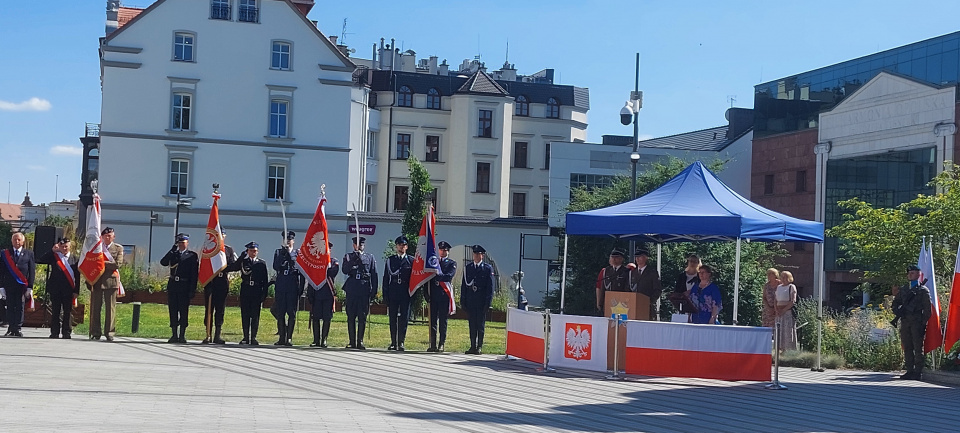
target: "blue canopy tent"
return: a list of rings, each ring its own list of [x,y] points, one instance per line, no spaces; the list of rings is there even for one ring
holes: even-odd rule
[[[736,324],[738,311],[740,251],[742,239],[771,242],[776,241],[823,242],[824,227],[822,223],[794,218],[762,207],[739,195],[724,184],[698,160],[654,191],[628,202],[600,209],[568,213],[566,217],[566,235],[609,236],[625,239],[658,242],[658,255],[661,242],[737,240],[733,320]],[[561,284],[561,312],[564,304],[565,277]],[[567,253],[564,237],[564,271]],[[820,294],[822,300],[823,282],[821,277]]]

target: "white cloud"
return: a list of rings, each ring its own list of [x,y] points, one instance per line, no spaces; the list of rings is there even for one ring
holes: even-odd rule
[[[54,155],[63,156],[81,156],[83,152],[83,148],[79,146],[57,145],[50,148],[50,154]]]
[[[17,103],[0,100],[0,111],[46,111],[50,110],[51,106],[50,102],[44,99],[34,97],[22,102]]]
[[[34,171],[42,171],[46,170],[46,167],[45,166],[35,165],[27,165],[27,168]]]

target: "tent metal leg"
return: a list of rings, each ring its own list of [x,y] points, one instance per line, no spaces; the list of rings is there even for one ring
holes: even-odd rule
[[[742,239],[738,237],[736,244],[736,258],[735,273],[734,290],[733,313],[733,324],[734,326],[738,325],[738,316],[739,294],[740,286],[739,282],[740,278],[741,245]]]
[[[568,235],[564,234],[564,252],[562,266],[561,286],[560,303],[560,314],[564,314],[565,300],[566,271],[567,269],[568,247]]]

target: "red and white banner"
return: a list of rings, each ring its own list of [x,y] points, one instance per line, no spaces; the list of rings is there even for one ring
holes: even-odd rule
[[[221,196],[217,193],[214,193],[212,206],[208,221],[204,242],[202,246],[199,273],[200,286],[205,286],[221,271],[227,266],[227,260],[221,227],[219,221],[218,201]]]
[[[417,289],[428,282],[441,272],[435,237],[435,216],[432,204],[424,216],[419,233],[418,247],[415,254],[412,271],[409,284],[409,295],[413,296]]]
[[[542,364],[545,356],[545,339],[544,314],[537,312],[525,311],[514,308],[507,308],[507,329],[506,354],[511,356]]]
[[[627,321],[625,372],[629,374],[666,377],[692,377],[709,379],[767,381],[771,380],[772,345],[770,328],[672,323],[643,321]]]
[[[928,245],[924,239],[918,261],[918,266],[921,271],[920,281],[927,280],[925,286],[928,288],[931,299],[931,314],[926,329],[924,340],[924,353],[927,353],[941,346],[943,342],[943,337],[942,330],[940,326],[940,308],[936,288],[933,257],[932,256],[932,243]]]
[[[549,366],[571,368],[598,371],[607,371],[608,329],[612,320],[606,318],[555,314],[550,316],[551,326],[549,352]]]
[[[101,277],[105,270],[105,263],[104,250],[101,238],[101,222],[100,199],[99,194],[93,193],[93,204],[87,210],[87,223],[84,242],[78,267],[80,272],[84,279],[92,285]]]
[[[332,284],[328,284],[327,275],[327,270],[330,264],[330,254],[328,240],[328,229],[325,214],[325,194],[322,194],[313,218],[296,257],[296,266],[312,287],[321,288],[325,285],[329,285],[329,290],[334,291]]]
[[[953,279],[952,288],[947,310],[946,309],[947,318],[944,335],[944,350],[949,351],[960,338],[960,247],[958,247],[958,253],[955,266],[955,273]]]

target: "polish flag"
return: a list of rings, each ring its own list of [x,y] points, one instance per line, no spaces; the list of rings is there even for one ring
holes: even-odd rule
[[[506,354],[512,356],[540,364],[544,363],[545,351],[545,338],[544,315],[538,312],[525,311],[510,307],[507,311],[507,327]]]
[[[320,200],[312,220],[307,230],[304,241],[301,245],[296,256],[296,265],[298,269],[310,285],[319,289],[325,285],[329,286],[329,290],[334,291],[334,287],[328,283],[327,270],[331,264],[328,237],[328,228],[325,213],[325,205],[326,201],[325,194],[321,194]]]
[[[630,374],[665,377],[689,377],[738,381],[767,381],[771,380],[772,345],[769,328],[691,324],[642,321],[628,321],[627,326],[625,371]]]
[[[947,320],[944,334],[945,351],[951,350],[953,346],[960,338],[960,247],[958,247],[958,253],[955,265],[955,272],[953,280],[951,293],[947,311]]]
[[[92,285],[101,277],[105,270],[105,260],[103,244],[101,238],[101,217],[100,198],[98,194],[93,193],[93,203],[87,210],[87,221],[86,232],[81,255],[80,262],[78,266],[80,272],[84,279]]]
[[[221,271],[227,266],[227,261],[221,227],[219,221],[218,201],[221,195],[215,192],[212,196],[213,202],[210,213],[204,241],[201,251],[201,256],[199,272],[199,280],[201,286],[205,286]]]
[[[938,298],[936,288],[933,258],[932,255],[932,244],[927,244],[924,238],[918,262],[918,266],[921,270],[920,281],[927,280],[926,287],[928,288],[931,299],[931,314],[926,329],[924,340],[924,353],[927,353],[941,346],[943,342],[943,336],[940,324],[940,311]]]
[[[411,297],[418,288],[440,273],[440,266],[435,237],[435,217],[432,204],[425,215],[420,229],[418,246],[415,254],[409,286],[409,293]]]
[[[605,372],[607,370],[608,328],[610,328],[610,319],[603,317],[596,317],[550,314],[549,366],[562,367]]]

